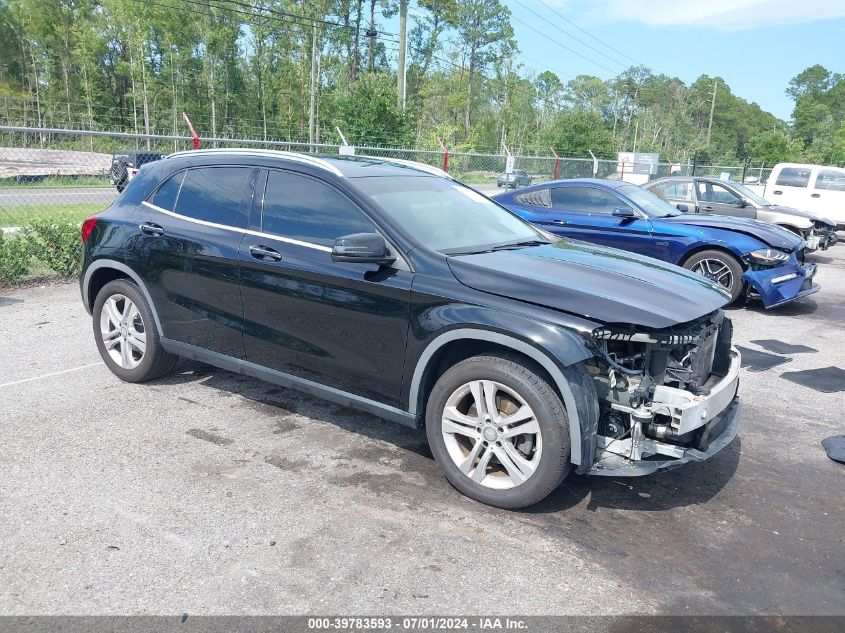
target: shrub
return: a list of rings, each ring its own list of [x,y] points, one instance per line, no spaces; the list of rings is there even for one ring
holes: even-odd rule
[[[20,235],[6,235],[0,229],[0,285],[7,285],[16,283],[28,273],[30,267],[31,251],[24,236]]]
[[[31,255],[42,261],[60,277],[65,278],[73,276],[78,272],[82,253],[82,243],[80,237],[80,227],[78,223],[63,221],[41,220],[33,223],[24,228],[23,232],[29,247]]]

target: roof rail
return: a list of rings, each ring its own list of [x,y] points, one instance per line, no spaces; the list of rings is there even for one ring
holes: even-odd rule
[[[398,164],[410,167],[430,174],[439,176],[454,180],[454,178],[445,171],[439,168],[420,162],[388,157],[382,157],[366,155],[359,155],[360,157]]]
[[[301,153],[277,150],[240,148],[210,148],[206,149],[191,150],[176,152],[167,156],[167,159],[186,156],[226,154],[236,155],[257,156],[281,158],[311,165],[328,171],[339,177],[343,177],[343,173],[334,165],[328,161],[318,157]]]

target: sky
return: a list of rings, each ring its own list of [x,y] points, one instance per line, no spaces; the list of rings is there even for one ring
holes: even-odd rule
[[[689,84],[703,74],[722,77],[734,93],[787,121],[791,119],[793,103],[785,93],[789,80],[809,66],[820,64],[834,72],[845,72],[845,0],[500,0],[511,9],[513,26],[520,51],[517,61],[536,73],[552,69],[565,81],[579,74],[592,74],[607,80],[636,61],[645,65],[655,72],[677,77]]]

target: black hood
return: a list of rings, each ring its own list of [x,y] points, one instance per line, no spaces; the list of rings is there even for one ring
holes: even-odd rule
[[[509,250],[450,257],[449,264],[456,278],[462,283],[477,290],[549,307],[603,322],[630,324],[652,329],[659,329],[690,321],[707,314],[725,305],[730,298],[721,287],[701,276],[665,262],[623,251],[572,240],[561,240],[553,244]]]
[[[681,215],[659,218],[663,220],[688,225],[717,229],[721,229],[743,233],[757,239],[771,247],[791,251],[803,243],[802,239],[794,234],[776,225],[747,218],[740,218],[727,216],[691,214],[679,214]]]

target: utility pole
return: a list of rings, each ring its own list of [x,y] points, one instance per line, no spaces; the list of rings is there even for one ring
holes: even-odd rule
[[[407,38],[407,20],[408,0],[400,0],[399,53],[398,70],[397,74],[398,82],[397,86],[398,96],[398,104],[403,110],[405,106],[406,80],[405,72],[406,60]]]
[[[707,139],[707,143],[708,147],[710,146],[712,129],[713,119],[715,107],[716,93],[717,92],[718,78],[714,80],[713,89],[709,119],[708,128]]]
[[[315,142],[315,123],[317,72],[317,29],[315,24],[312,29],[312,49],[311,62],[309,120],[309,143],[313,145]]]

